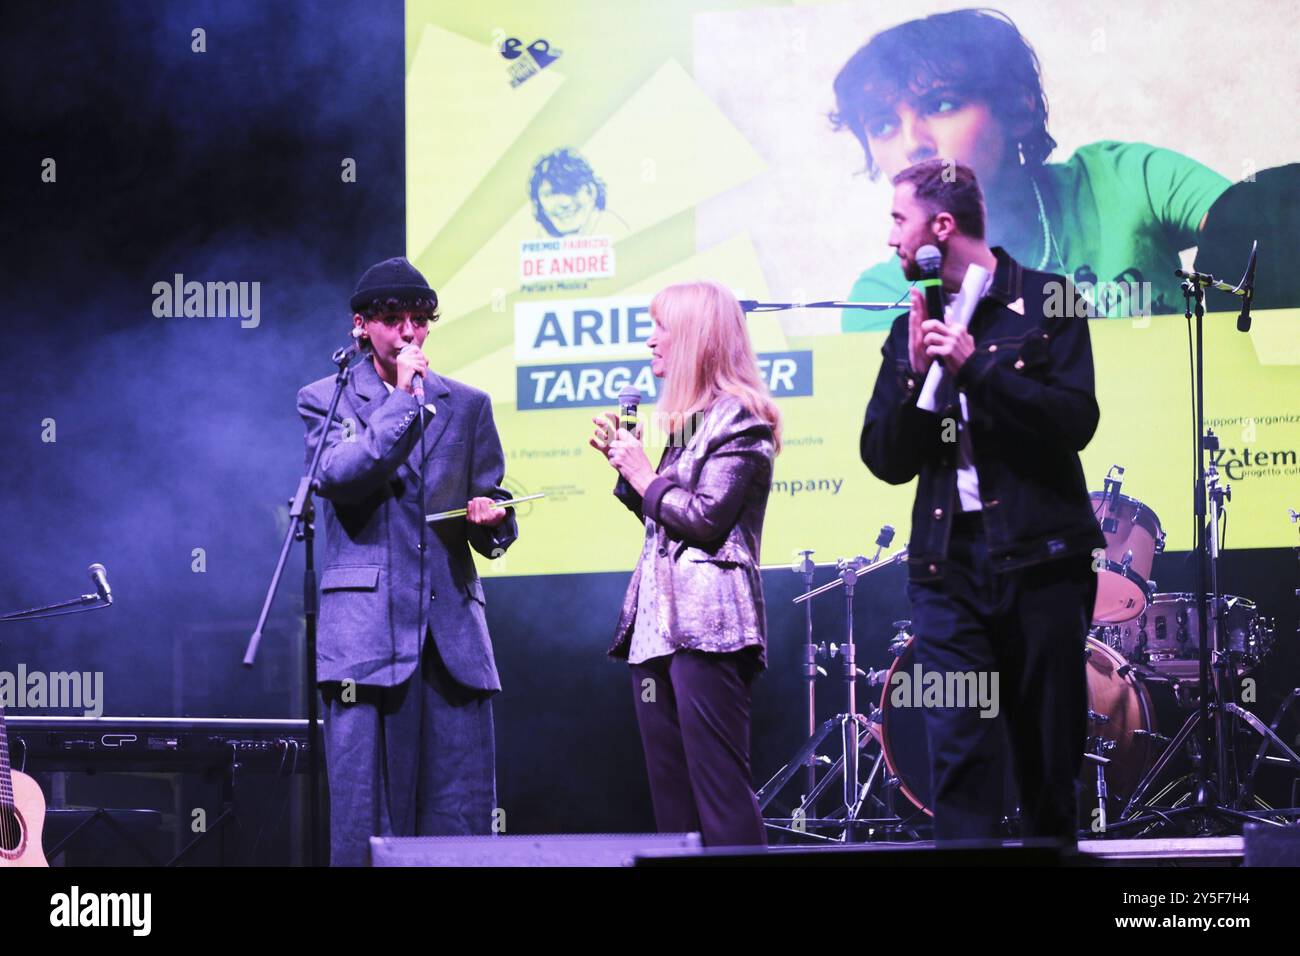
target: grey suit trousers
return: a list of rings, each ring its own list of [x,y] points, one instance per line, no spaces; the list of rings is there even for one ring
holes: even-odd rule
[[[367,866],[370,836],[476,835],[489,833],[496,802],[494,732],[490,694],[461,686],[450,676],[429,633],[422,649],[420,670],[396,687],[358,685],[350,689],[337,682],[321,684],[324,697],[324,736],[330,800],[331,866]]]

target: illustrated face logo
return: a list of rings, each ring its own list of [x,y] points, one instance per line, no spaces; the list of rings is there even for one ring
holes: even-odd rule
[[[520,39],[511,37],[502,41],[500,52],[501,56],[510,63],[508,70],[512,86],[518,86],[551,64],[562,55],[562,51],[551,49],[549,41],[541,38],[534,41],[525,48]]]

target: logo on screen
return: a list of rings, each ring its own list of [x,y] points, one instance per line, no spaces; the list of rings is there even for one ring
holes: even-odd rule
[[[552,48],[546,39],[536,39],[525,48],[519,38],[507,38],[501,43],[500,54],[508,63],[507,72],[512,87],[517,87],[547,67],[562,55],[562,51]]]

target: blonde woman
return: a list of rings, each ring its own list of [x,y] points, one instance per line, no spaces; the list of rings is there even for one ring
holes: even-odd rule
[[[709,281],[671,285],[652,299],[653,332],[648,341],[653,375],[663,380],[656,416],[669,438],[657,470],[650,463],[637,434],[620,430],[614,413],[593,420],[598,428],[590,442],[622,476],[614,492],[645,526],[644,547],[627,591],[610,656],[628,660],[657,826],[661,832],[701,832],[706,846],[734,846],[766,843],[750,773],[750,683],[766,665],[766,620],[759,564],[761,532],[781,430],[780,414],[763,383],[739,303],[726,286]]]

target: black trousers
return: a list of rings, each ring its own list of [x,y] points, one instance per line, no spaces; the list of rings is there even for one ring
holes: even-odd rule
[[[954,521],[947,568],[942,581],[909,583],[918,662],[925,673],[979,672],[998,675],[998,718],[983,717],[975,706],[930,706],[923,711],[931,755],[931,788],[936,840],[998,839],[1002,812],[1006,739],[1019,791],[1022,837],[1056,838],[1072,845],[1077,831],[1077,786],[1087,729],[1086,641],[1097,585],[1090,554],[1072,556],[1000,574],[991,569],[980,515],[961,515]]]
[[[765,831],[750,777],[750,685],[758,669],[748,652],[720,654],[681,650],[673,654],[630,666],[637,717],[644,750],[657,828],[661,832],[700,832],[706,846],[766,845]]]

